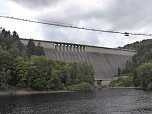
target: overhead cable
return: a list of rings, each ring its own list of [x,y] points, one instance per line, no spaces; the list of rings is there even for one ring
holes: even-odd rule
[[[124,32],[119,31],[107,30],[97,29],[84,27],[76,26],[67,24],[57,23],[59,22],[55,23],[49,21],[47,22],[48,21],[33,20],[27,19],[19,18],[8,16],[4,16],[0,15],[0,18],[4,18],[16,20],[29,22],[43,24],[48,25],[61,27],[70,28],[84,30],[91,31],[100,32],[113,33],[120,34],[124,34],[125,36],[134,35],[150,36],[152,36],[152,34],[142,33],[138,33]]]

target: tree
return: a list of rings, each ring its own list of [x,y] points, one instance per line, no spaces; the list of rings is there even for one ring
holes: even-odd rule
[[[71,68],[70,64],[65,64],[62,70],[62,74],[61,81],[65,86],[69,85],[71,81],[70,76],[71,78],[71,74],[70,70],[71,72]]]
[[[83,62],[79,63],[79,64],[82,74],[81,78],[82,76],[82,82],[86,82],[92,84],[93,84],[93,80],[94,76],[93,78],[94,74],[94,70],[92,65],[84,62]]]
[[[19,40],[19,37],[16,31],[15,32],[14,30],[12,35],[15,40]]]
[[[3,68],[7,69],[11,69],[11,68],[13,61],[11,53],[7,52],[9,51],[4,51],[4,50],[0,48],[0,70],[4,69]]]
[[[0,84],[3,89],[4,87],[4,89],[8,87],[8,80],[12,77],[10,77],[12,65],[13,64],[13,60],[11,55],[8,51],[4,51],[4,50],[0,48],[0,83],[2,84]]]
[[[33,39],[29,39],[29,41],[26,47],[27,47],[28,51],[28,53],[29,59],[32,55],[36,55],[36,47],[34,42]]]
[[[2,29],[2,34],[5,38],[7,35],[6,30],[4,29]]]
[[[28,75],[30,82],[30,87],[34,89],[48,89],[45,87],[49,87],[47,85],[47,81],[50,80],[51,80],[51,65],[49,64],[49,60],[44,56],[32,56],[30,62],[31,66],[30,64],[30,68],[28,68],[29,72]]]
[[[8,89],[8,84],[9,86],[8,81],[11,77],[10,74],[11,74],[11,70],[3,68],[2,69],[0,72],[0,88],[5,90]]]
[[[122,73],[126,75],[127,74],[128,74],[133,71],[134,67],[133,69],[133,63],[129,61],[127,61],[126,65],[125,63],[125,68]]]
[[[29,68],[28,64],[29,66],[28,62],[27,62],[21,57],[17,57],[15,61],[14,62],[14,66],[13,64],[14,68],[13,66],[14,70],[13,68],[14,75],[16,76],[16,85],[15,86],[19,88],[26,88],[28,85],[28,66]]]
[[[39,56],[45,56],[44,49],[41,45],[40,41],[36,47],[36,55]]]
[[[61,83],[61,71],[59,70],[52,69],[51,74],[52,87],[51,88],[56,90],[61,89],[64,87],[63,83]]]
[[[33,40],[34,39],[30,39],[27,45],[28,53],[29,58],[33,55],[41,56],[45,56],[44,50],[40,43],[40,41],[36,47],[35,44]]]

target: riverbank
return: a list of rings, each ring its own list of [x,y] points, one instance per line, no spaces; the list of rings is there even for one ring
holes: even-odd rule
[[[40,94],[53,93],[62,93],[69,92],[73,92],[75,91],[61,90],[57,91],[53,90],[47,91],[39,91],[29,90],[31,91],[27,90],[10,90],[6,91],[0,91],[0,96],[7,95],[25,95],[36,94]]]
[[[111,89],[143,89],[145,88],[139,87],[108,87]]]
[[[60,90],[54,91],[56,90],[41,91],[29,90],[12,90],[4,91],[0,90],[0,96],[9,95],[26,95],[35,94],[39,94],[54,93],[63,93],[72,92],[76,92],[78,91],[64,90]],[[115,89],[142,89],[144,88],[138,87],[106,87],[104,88]]]

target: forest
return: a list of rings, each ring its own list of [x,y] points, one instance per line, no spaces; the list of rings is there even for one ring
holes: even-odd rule
[[[94,71],[93,66],[87,63],[83,62],[66,63],[64,62],[52,60],[48,59],[45,55],[44,50],[40,43],[36,46],[33,40],[29,39],[28,45],[26,46],[22,44],[16,31],[11,32],[4,29],[3,29],[0,34],[0,90],[9,90],[13,89],[17,90],[21,89],[36,90],[63,90],[67,89],[72,90],[78,90],[83,91],[87,90],[92,90],[93,85],[93,81]]]
[[[125,69],[123,70],[121,75],[118,80],[115,80],[110,83],[110,86],[115,87],[124,86],[128,87],[129,86],[136,87],[140,87],[144,89],[152,89],[152,39],[148,39],[146,40],[140,41],[140,42],[138,41],[134,43],[125,45],[124,47],[120,47],[118,48],[124,49],[137,50],[137,54],[133,56],[132,61],[133,62],[127,62],[125,66]],[[127,76],[126,78],[122,78],[123,76]]]

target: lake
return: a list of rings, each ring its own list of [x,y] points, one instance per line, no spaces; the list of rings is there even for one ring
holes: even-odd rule
[[[152,92],[148,91],[139,90],[133,89],[110,89],[106,88],[108,89],[103,89],[95,91],[89,92],[81,92],[55,93],[43,94],[23,95],[4,96],[0,96],[0,114],[152,114]]]

